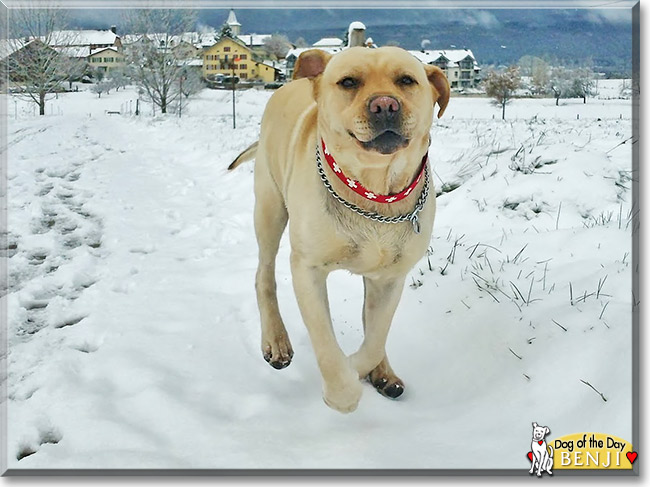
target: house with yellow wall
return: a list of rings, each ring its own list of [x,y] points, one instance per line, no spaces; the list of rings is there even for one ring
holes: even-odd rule
[[[207,79],[217,74],[222,74],[226,76],[232,76],[234,66],[234,75],[243,81],[247,81],[259,79],[265,82],[274,82],[280,70],[268,64],[257,61],[253,59],[253,51],[239,40],[228,37],[222,37],[217,43],[208,48],[203,51],[203,77]]]
[[[88,62],[90,66],[104,72],[109,72],[113,69],[123,67],[125,66],[125,55],[121,52],[114,48],[108,47],[94,52],[87,57]]]

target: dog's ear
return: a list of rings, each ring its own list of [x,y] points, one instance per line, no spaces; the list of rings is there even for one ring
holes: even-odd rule
[[[438,117],[439,119],[443,114],[449,101],[450,95],[450,88],[448,80],[443,71],[438,66],[425,64],[424,66],[429,81],[432,86],[434,93],[434,97],[437,98],[437,102],[439,106]]]
[[[535,428],[539,425],[535,422],[532,423],[533,428]]]
[[[301,53],[296,62],[293,75],[293,79],[307,78],[312,79],[322,74],[327,64],[332,56],[328,53],[319,49],[311,49]]]
[[[547,436],[550,432],[550,429],[547,427],[545,427],[545,433]]]

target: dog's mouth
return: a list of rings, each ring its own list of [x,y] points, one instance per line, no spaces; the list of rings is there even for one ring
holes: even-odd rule
[[[364,141],[360,140],[351,132],[348,133],[366,150],[373,150],[383,154],[391,154],[402,148],[406,147],[409,143],[409,140],[402,135],[392,130],[388,129],[382,132],[369,141]]]

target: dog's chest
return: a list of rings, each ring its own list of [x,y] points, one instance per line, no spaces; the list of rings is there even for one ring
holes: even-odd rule
[[[356,274],[370,275],[375,274],[406,274],[425,252],[429,238],[425,233],[415,234],[411,222],[387,223],[374,221],[357,214],[330,198],[326,198],[325,205],[328,224],[320,228],[325,232],[320,236],[329,244],[329,248],[322,248],[325,267],[332,269],[345,269]]]
[[[414,256],[418,254],[415,235],[410,223],[398,224],[390,224],[370,222],[350,222],[346,225],[338,219],[335,226],[337,238],[332,240],[334,245],[325,261],[328,267],[346,269],[356,274],[371,275],[375,273],[392,273],[401,274],[409,270],[414,263]]]

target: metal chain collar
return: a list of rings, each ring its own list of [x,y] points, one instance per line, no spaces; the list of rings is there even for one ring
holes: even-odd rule
[[[412,223],[414,232],[420,234],[420,225],[418,219],[418,214],[423,208],[426,202],[429,191],[429,180],[428,165],[425,161],[424,173],[425,177],[423,189],[413,211],[409,213],[390,217],[378,213],[365,210],[347,201],[337,194],[327,178],[324,171],[320,154],[320,149],[317,143],[316,152],[317,169],[321,179],[328,192],[341,204],[355,213],[368,219],[382,223],[399,223],[409,221]]]

